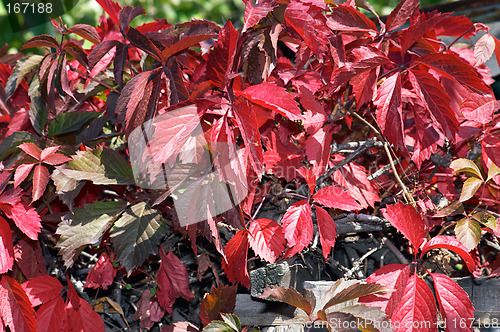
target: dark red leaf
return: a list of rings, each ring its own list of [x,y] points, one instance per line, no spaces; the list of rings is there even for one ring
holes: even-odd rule
[[[59,45],[55,38],[51,36],[47,35],[40,35],[34,37],[30,39],[25,43],[21,49],[22,50],[24,50],[30,48],[35,48],[42,47],[53,48],[58,49]]]
[[[472,66],[471,66],[455,54],[437,53],[439,54],[430,54],[416,59],[415,61],[422,63],[436,70],[441,75],[453,80],[470,89],[479,93],[491,93],[491,89],[486,85]]]
[[[134,28],[129,28],[126,35],[127,39],[131,42],[131,44],[137,47],[146,52],[155,58],[156,60],[161,61],[162,56],[160,50],[156,47],[152,41],[136,29]]]
[[[261,0],[255,5],[253,0],[247,0],[245,6],[244,18],[244,22],[242,32],[244,32],[255,25],[263,18],[267,16],[272,10],[278,6],[277,1],[273,0]]]
[[[95,46],[92,50],[88,57],[89,67],[89,69],[93,69],[101,60],[104,56],[110,52],[109,51],[121,43],[115,40],[107,40]]]
[[[240,93],[249,100],[257,104],[275,111],[281,114],[291,120],[302,120],[303,118],[297,103],[294,99],[294,94],[288,92],[283,88],[272,83],[264,82],[260,84],[251,86]]]
[[[63,287],[57,278],[47,275],[43,275],[32,278],[22,284],[22,287],[26,293],[30,301],[32,306],[35,307],[41,304],[50,302],[50,301],[59,297]]]
[[[63,49],[63,50],[69,54],[81,64],[82,66],[87,67],[88,65],[87,55],[85,51],[77,44],[69,41],[64,44]]]
[[[386,209],[383,213],[384,217],[409,240],[413,247],[416,254],[424,242],[425,242],[427,234],[427,224],[423,216],[416,211],[414,207],[409,204],[405,204],[401,202],[398,202],[394,205],[388,205]]]
[[[160,305],[156,297],[149,292],[151,291],[145,290],[142,295],[137,304],[137,310],[132,318],[135,320],[140,319],[140,326],[143,328],[150,329],[155,323],[160,321],[164,317],[165,311]]]
[[[362,32],[376,32],[377,30],[375,23],[372,21],[365,15],[361,13],[354,8],[348,5],[340,5],[334,8],[333,7],[331,14],[328,18],[326,23],[329,28],[335,31]]]
[[[4,218],[0,217],[0,274],[4,274],[13,267],[14,261],[13,241],[10,226]]]
[[[19,267],[24,276],[29,279],[39,276],[48,274],[45,265],[45,260],[41,248],[40,243],[37,241],[29,240],[23,237],[14,247],[15,262]]]
[[[331,251],[335,244],[337,234],[336,231],[336,226],[331,216],[322,208],[316,205],[316,216],[322,250],[324,258],[328,261],[328,256],[330,255]]]
[[[216,86],[224,88],[233,72],[233,65],[239,34],[234,28],[231,22],[229,20],[219,34],[218,39],[214,46],[213,50],[208,55],[206,71],[207,76]],[[247,4],[252,1],[248,1]]]
[[[104,251],[100,256],[98,260],[90,272],[88,273],[84,287],[92,288],[96,289],[101,288],[105,290],[113,283],[118,270],[114,266],[110,259],[109,255]]]
[[[387,19],[386,24],[386,31],[394,30],[400,28],[412,15],[419,6],[419,0],[403,0],[405,1],[400,1],[393,11],[392,11]]]
[[[459,255],[465,262],[470,272],[474,271],[476,267],[473,259],[470,255],[465,247],[461,244],[459,240],[452,236],[445,236],[441,235],[433,238],[424,245],[421,252],[422,258],[429,250],[437,248],[442,248],[447,249],[453,251]]]
[[[173,254],[171,250],[166,254],[162,247],[160,251],[161,264],[157,279],[159,289],[157,293],[158,300],[161,306],[170,314],[172,313],[173,305],[177,297],[181,297],[189,301],[194,298],[194,297],[189,288],[189,281],[187,269],[183,263]]]
[[[120,31],[121,31],[126,33],[130,23],[134,18],[140,15],[146,15],[146,13],[142,7],[125,6],[120,10],[119,15],[119,25]]]
[[[254,250],[254,252],[262,258],[270,263],[274,263],[276,260],[285,249],[285,240],[281,226],[273,220],[267,219],[257,219],[252,221],[249,230],[250,235],[248,239],[250,247]]]
[[[25,292],[17,281],[9,277],[4,275],[0,282],[0,314],[4,325],[8,326],[12,332],[37,332],[35,316],[35,312]]]
[[[37,331],[40,332],[53,332],[56,325],[60,331],[66,331],[66,329],[69,329],[66,310],[66,306],[61,296],[57,296],[57,297],[50,301],[40,306],[36,313]]]
[[[288,256],[292,256],[302,251],[311,241],[313,237],[313,229],[311,213],[311,206],[307,200],[302,200],[289,206],[282,220],[283,231],[286,239],[291,250],[288,254]]]
[[[317,202],[327,207],[350,211],[355,210],[359,210],[363,208],[355,201],[355,199],[350,195],[349,191],[344,191],[341,187],[335,186],[329,186],[323,188],[319,190],[314,194],[312,198]]]
[[[455,281],[443,274],[435,273],[430,273],[434,283],[434,287],[439,306],[439,308],[443,321],[447,322],[446,327],[446,332],[472,332],[472,323],[474,320],[474,314],[475,310],[469,297],[469,296]],[[449,324],[449,322],[465,322],[465,324]]]
[[[313,53],[318,55],[324,51],[327,41],[325,29],[324,22],[320,22],[323,24],[318,26],[314,17],[307,11],[307,5],[295,0],[289,4],[285,12],[285,20],[302,38],[307,46]]]
[[[99,44],[101,41],[101,39],[97,31],[93,26],[85,24],[77,24],[68,29],[68,30],[76,34],[85,39],[86,39],[95,44]]]
[[[184,36],[173,44],[165,48],[162,53],[164,59],[167,59],[176,54],[189,48],[197,45],[201,42],[206,40],[218,34],[213,31],[204,31],[200,34]],[[235,42],[235,40],[230,40],[231,44]],[[231,48],[225,51],[233,51]],[[210,62],[207,63],[207,69],[210,64]],[[230,69],[230,67],[224,67],[224,69]],[[231,24],[229,20],[227,24]]]
[[[209,323],[213,320],[221,320],[221,313],[232,313],[236,302],[237,285],[227,286],[222,285],[216,288],[213,285],[209,293],[205,295],[200,304],[200,312],[199,316],[203,325],[207,325]]]
[[[249,244],[248,239],[248,233],[243,230],[239,230],[235,235],[226,245],[224,249],[225,253],[226,259],[222,261],[222,266],[229,280],[233,283],[239,283],[248,288],[250,287],[249,276],[247,266],[247,257]]]

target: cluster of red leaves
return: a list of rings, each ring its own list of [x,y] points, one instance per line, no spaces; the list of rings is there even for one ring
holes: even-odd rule
[[[485,210],[498,208],[500,177],[499,103],[488,86],[492,81],[484,62],[500,50],[500,41],[488,33],[488,27],[448,13],[420,13],[417,0],[402,0],[384,23],[364,1],[363,7],[374,14],[377,25],[357,8],[354,0],[338,5],[320,0],[247,0],[243,26],[237,30],[229,20],[223,27],[200,19],[174,25],[160,19],[134,28],[131,23],[136,16],[146,14],[142,8],[120,5],[110,0],[97,0],[110,17],[95,28],[81,23],[69,28],[61,22],[52,22],[63,38],[41,35],[30,39],[22,49],[44,48],[44,55],[5,55],[0,58],[1,143],[0,208],[6,218],[0,217],[1,326],[8,326],[12,331],[46,329],[57,320],[63,329],[103,330],[101,323],[87,329],[86,323],[100,321],[87,303],[78,296],[68,280],[66,301],[60,295],[63,288],[56,279],[47,275],[39,242],[51,242],[59,234],[57,246],[68,267],[87,245],[99,246],[100,257],[88,276],[86,287],[107,289],[113,283],[119,265],[129,275],[159,249],[161,264],[157,276],[157,293],[143,292],[135,317],[147,329],[172,310],[176,298],[192,299],[187,269],[171,250],[166,255],[161,246],[165,233],[180,232],[188,238],[195,253],[199,234],[210,241],[221,256],[222,266],[228,281],[250,287],[247,264],[249,252],[270,263],[298,254],[311,244],[316,224],[323,256],[328,261],[337,233],[333,216],[346,212],[371,212],[388,204],[381,199],[390,195],[416,204],[387,206],[382,215],[408,239],[416,256],[438,247],[457,251],[472,272],[476,264],[469,252],[478,244],[482,228],[498,236],[498,228],[492,215],[477,215],[461,202],[481,205]],[[217,216],[208,209],[203,222],[181,226],[170,196],[177,188],[147,189],[137,186],[130,163],[132,149],[122,144],[149,121],[181,110],[194,111],[175,121],[157,121],[147,151],[152,166],[169,164],[182,157],[185,144],[197,144],[196,130],[200,124],[206,144],[196,147],[191,163],[204,151],[215,152],[211,165],[225,170],[218,179],[228,184],[245,183],[243,190],[235,186],[236,207]],[[386,266],[369,278],[397,290],[392,293],[368,299],[364,302],[380,306],[392,320],[436,320],[437,314],[429,287],[409,266]],[[442,317],[472,317],[472,307],[463,291],[447,277],[431,272]],[[232,307],[232,301],[218,303],[235,288],[217,288],[203,300],[201,316],[204,325]],[[289,204],[281,220],[258,218],[260,208],[279,187],[278,196]],[[429,230],[454,213],[466,215],[456,226],[457,238],[442,235],[427,241]],[[473,49],[444,45],[440,36],[469,38],[480,31],[486,32]],[[438,211],[430,198],[441,195],[453,203],[448,212]],[[453,172],[471,174],[459,195],[453,181]],[[192,206],[207,204],[212,188],[203,186],[203,194],[193,195]],[[451,158],[471,158],[466,166],[449,167]],[[221,225],[238,231],[228,240],[218,232]],[[344,144],[351,153],[344,156],[337,147]],[[477,154],[473,142],[480,142],[481,151]],[[192,175],[181,174],[180,184]]]

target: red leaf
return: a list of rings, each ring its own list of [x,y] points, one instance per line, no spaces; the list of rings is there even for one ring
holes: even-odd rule
[[[14,261],[13,241],[10,226],[4,218],[0,217],[0,274],[4,274],[13,267]]]
[[[68,319],[68,324],[72,331],[99,332],[105,332],[104,324],[100,316],[93,309],[87,301],[79,297],[68,278],[68,297],[69,301],[66,304],[66,311]]]
[[[244,287],[250,288],[249,276],[247,266],[247,257],[249,244],[248,239],[248,235],[246,231],[240,229],[231,240],[229,240],[224,249],[226,258],[222,263],[222,266],[229,280],[233,283],[240,282]]]
[[[355,200],[350,194],[349,191],[344,191],[341,187],[335,186],[329,186],[321,189],[316,192],[312,197],[315,201],[321,204],[330,208],[335,208],[350,211],[363,209]]]
[[[430,273],[434,283],[434,287],[436,294],[442,319],[446,322],[446,332],[461,332],[472,331],[472,323],[474,320],[474,308],[468,294],[454,281],[445,275],[436,273]],[[465,322],[465,324],[460,324],[457,322]]]
[[[323,24],[319,25],[317,24],[316,20],[308,10],[307,5],[297,1],[292,1],[287,7],[285,13],[285,20],[302,38],[309,49],[317,55],[324,51],[325,46],[327,42],[327,32],[324,31],[324,22],[325,18],[320,16],[321,17],[317,20]]]
[[[199,316],[203,325],[207,325],[209,323],[213,320],[221,320],[221,313],[232,313],[235,306],[236,300],[237,285],[227,286],[222,285],[216,288],[213,285],[209,293],[205,295],[200,304],[200,312]]]
[[[0,207],[6,214],[10,218],[14,221],[17,227],[32,240],[38,240],[38,234],[41,229],[41,221],[40,217],[34,208],[25,206],[22,202],[11,206],[4,205]]]
[[[332,130],[332,126],[326,126],[321,128],[315,133],[307,138],[305,145],[305,152],[308,159],[312,165],[312,169],[315,176],[318,177],[325,172],[329,160],[330,152],[330,147],[333,139]]]
[[[121,6],[117,3],[111,0],[96,0],[99,4],[110,17],[116,25],[118,28],[119,24],[119,13],[121,9]]]
[[[324,258],[328,261],[328,257],[331,251],[335,244],[337,234],[336,231],[336,226],[332,218],[327,211],[320,207],[316,205],[316,216],[322,250]]]
[[[173,254],[171,249],[167,255],[162,247],[160,251],[161,264],[157,279],[159,289],[157,293],[158,300],[163,309],[164,309],[170,314],[172,313],[173,305],[177,297],[182,297],[188,301],[194,298],[194,297],[189,288],[189,279],[187,270],[184,264]]]
[[[46,47],[47,48],[55,48],[57,49],[59,44],[58,43],[54,37],[47,35],[40,35],[34,37],[30,39],[25,43],[21,49],[21,51],[30,48]]]
[[[146,290],[143,293],[137,304],[137,310],[132,318],[135,320],[140,319],[140,326],[143,328],[149,329],[153,326],[155,322],[159,322],[163,318],[165,311],[160,305],[156,297]]]
[[[441,235],[433,238],[425,244],[422,248],[421,256],[423,257],[429,250],[437,248],[442,248],[447,249],[453,251],[459,255],[465,262],[470,272],[474,271],[476,267],[473,259],[470,255],[465,247],[461,243],[459,240],[452,236],[445,236]]]
[[[40,160],[41,158],[41,150],[33,143],[24,143],[17,146],[20,148],[27,154],[31,156],[37,160]]]
[[[46,303],[40,306],[36,313],[37,331],[40,332],[53,332],[56,325],[59,331],[65,331],[65,329],[69,329],[67,319],[66,306],[62,297],[58,295],[57,297]]]
[[[338,31],[363,32],[369,32],[371,31],[376,32],[377,30],[375,23],[372,21],[365,15],[361,13],[354,8],[350,6],[346,5],[340,5],[332,9],[327,21],[327,25],[330,29]]]
[[[286,239],[291,250],[288,254],[289,257],[292,256],[301,251],[310,243],[313,237],[313,229],[311,213],[311,206],[307,200],[302,200],[289,206],[282,220],[283,231]]]
[[[495,54],[497,61],[497,62],[500,66],[500,40],[498,38],[494,37],[495,47]]]
[[[113,265],[107,253],[103,252],[94,266],[87,276],[86,281],[84,287],[92,288],[96,289],[101,288],[105,290],[112,284],[117,273],[117,269]]]
[[[43,159],[42,162],[43,162],[50,165],[59,165],[63,163],[67,162],[71,160],[71,158],[59,153],[55,153]]]
[[[395,9],[391,12],[386,22],[386,31],[394,30],[400,28],[412,15],[419,6],[419,0],[405,0],[399,2]]]
[[[274,8],[278,6],[277,1],[273,0],[262,0],[255,4],[253,0],[247,0],[245,5],[244,22],[242,32],[248,31],[247,30],[252,27],[256,24],[263,18],[267,16]]]
[[[14,187],[18,187],[27,177],[30,173],[35,163],[28,163],[26,164],[22,164],[17,167],[14,176]]]
[[[251,164],[256,174],[260,177],[263,171],[264,166],[263,163],[263,153],[261,141],[261,136],[258,127],[255,113],[252,104],[243,98],[238,97],[234,107],[235,119],[242,136],[245,145],[248,149],[250,153],[249,155]]]
[[[401,87],[401,76],[399,73],[395,73],[387,78],[378,88],[374,102],[377,107],[376,112],[377,122],[386,138],[398,148],[403,148],[403,121],[402,116]]]
[[[43,194],[44,193],[49,180],[49,172],[47,168],[39,164],[35,167],[33,178],[33,193],[32,202],[33,202],[39,199]]]
[[[252,221],[249,230],[250,236],[248,240],[250,246],[258,256],[270,263],[274,263],[276,260],[285,249],[285,238],[283,234],[282,227],[274,221],[269,219],[257,219]]]
[[[419,278],[416,273],[409,278],[399,305],[394,312],[391,319],[396,327],[396,332],[404,331],[427,332],[431,332],[438,331],[437,326],[437,310],[433,293],[426,282]]]
[[[47,275],[43,275],[32,278],[22,284],[22,287],[26,293],[32,306],[35,307],[41,304],[47,303],[59,297],[63,287],[57,278]]]
[[[311,195],[314,191],[316,184],[316,177],[311,169],[301,168],[300,169],[296,169],[297,173],[298,173],[305,179],[310,191],[310,193]]]
[[[250,87],[239,93],[249,100],[257,104],[275,111],[281,114],[291,120],[302,120],[303,118],[298,107],[298,103],[294,99],[294,94],[288,92],[283,88],[272,83],[265,82]]]
[[[453,138],[458,128],[458,122],[455,112],[450,108],[451,98],[446,93],[438,80],[432,75],[426,71],[422,70],[409,70],[408,75],[410,81],[415,90],[416,93],[431,116],[436,119],[435,124],[441,127],[444,134],[449,138]]]
[[[81,37],[86,39],[94,44],[99,44],[101,39],[97,31],[93,26],[85,24],[77,24],[68,29],[68,30],[80,36]]]
[[[389,205],[383,213],[384,217],[409,240],[413,247],[415,254],[418,253],[419,249],[424,242],[427,236],[426,227],[426,220],[409,204],[405,204],[401,202],[398,202],[394,205]]]
[[[36,327],[35,312],[26,294],[19,283],[15,280],[7,276],[3,276],[0,282],[0,313],[3,323],[10,328],[10,332],[27,332],[31,331],[35,332],[37,331]]]
[[[436,70],[439,74],[451,79],[470,89],[479,93],[491,93],[491,89],[487,86],[474,69],[470,65],[455,54],[435,53],[423,56],[415,60],[416,61],[424,64]]]
[[[395,292],[383,294],[373,294],[360,298],[360,303],[372,306],[380,307],[386,314],[388,318],[391,318],[395,310],[399,304],[403,295],[410,276],[410,270],[408,266],[401,264],[388,264],[377,270],[366,279],[367,283],[375,283],[388,287],[386,288],[394,289]]]
[[[224,89],[230,76],[233,72],[233,65],[239,34],[234,28],[230,20],[228,21],[220,32],[217,40],[212,51],[208,55],[208,59],[206,69],[207,76],[215,85]]]

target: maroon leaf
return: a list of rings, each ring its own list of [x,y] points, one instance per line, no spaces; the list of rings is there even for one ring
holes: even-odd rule
[[[13,241],[10,226],[4,218],[0,217],[0,274],[4,274],[13,267],[14,261]]]
[[[63,287],[57,278],[47,275],[43,275],[32,278],[22,284],[22,287],[26,293],[32,306],[35,307],[41,304],[50,302],[50,301],[59,297]]]
[[[204,31],[200,34],[190,35],[184,36],[179,40],[173,44],[164,49],[162,53],[164,59],[168,59],[175,54],[197,45],[201,42],[206,40],[218,34],[213,31]],[[234,46],[230,49],[225,50],[230,52],[234,50]],[[231,67],[222,67],[225,69],[231,69]],[[237,40],[230,40],[231,43],[233,43]],[[211,64],[207,62],[207,68]],[[227,24],[231,24],[229,20]],[[233,27],[234,32],[236,32],[234,29]]]
[[[92,288],[96,289],[101,288],[105,290],[113,283],[118,270],[114,267],[107,253],[103,252],[94,266],[87,276],[86,281],[84,287]]]
[[[261,0],[255,5],[253,0],[247,0],[245,5],[244,22],[242,32],[248,31],[247,30],[252,27],[256,24],[263,18],[267,16],[272,10],[278,6],[277,1],[273,0]]]
[[[173,254],[171,250],[166,254],[162,247],[160,251],[161,264],[157,279],[159,289],[157,293],[158,300],[163,309],[165,309],[170,315],[172,312],[174,303],[177,297],[181,297],[189,301],[194,298],[194,297],[189,288],[189,281],[187,269],[183,263]]]
[[[214,46],[213,50],[209,53],[208,58],[206,72],[209,79],[217,86],[224,88],[233,71],[233,64],[239,35],[232,25],[231,21],[227,21],[223,29],[219,34],[218,40]],[[247,4],[252,1],[248,1]]]
[[[143,293],[137,304],[137,310],[132,318],[135,320],[140,319],[140,326],[143,328],[149,329],[153,327],[154,323],[158,322],[164,317],[165,311],[160,305],[156,297],[146,290]]]
[[[16,280],[4,275],[0,282],[0,313],[3,323],[10,328],[10,331],[15,332],[33,332],[37,331],[35,317],[35,313],[27,296],[21,286]]]
[[[285,20],[302,38],[309,49],[315,54],[319,54],[324,51],[324,47],[327,43],[326,34],[324,31],[324,23],[320,26],[317,25],[315,19],[308,11],[307,5],[295,0],[287,6],[285,13]]]
[[[344,191],[341,187],[335,186],[329,186],[319,190],[314,194],[312,198],[317,202],[327,207],[350,211],[355,210],[359,210],[363,208],[355,201],[355,199],[350,195],[349,191]]]
[[[401,90],[401,76],[399,73],[395,73],[387,78],[378,88],[374,103],[377,107],[376,114],[377,122],[386,138],[398,148],[403,148],[403,124],[402,113]]]
[[[126,35],[127,39],[131,42],[131,44],[137,47],[146,52],[155,58],[156,60],[161,61],[162,56],[161,55],[161,51],[156,47],[152,41],[143,34],[134,28],[129,28]]]
[[[391,319],[396,327],[396,332],[408,331],[409,332],[433,332],[437,331],[437,310],[433,294],[426,282],[419,278],[416,273],[409,278],[403,295],[398,306],[394,312]],[[412,324],[407,324],[407,322],[412,322]],[[418,322],[418,324],[413,324],[414,322]]]
[[[89,69],[93,69],[101,60],[104,56],[110,52],[109,51],[121,43],[115,40],[107,40],[101,43],[100,43],[94,47],[88,57],[89,67]]]
[[[221,313],[231,313],[235,307],[236,299],[237,285],[227,286],[222,285],[216,288],[213,285],[209,293],[205,295],[200,304],[200,312],[199,316],[203,325],[207,325],[209,323],[214,320],[221,320]]]
[[[224,249],[226,258],[222,263],[222,266],[229,280],[233,283],[239,283],[248,288],[250,287],[249,276],[247,266],[247,257],[249,244],[248,239],[248,235],[246,231],[240,229],[231,240],[229,240]]]
[[[47,35],[40,35],[34,37],[30,39],[25,43],[21,49],[22,50],[24,50],[30,48],[45,47],[58,49],[59,45],[55,38],[51,36]]]
[[[454,281],[445,275],[437,273],[430,273],[434,283],[434,287],[439,306],[439,308],[443,321],[447,322],[446,327],[446,332],[463,332],[472,331],[472,323],[474,320],[474,314],[475,310],[470,299],[468,294]],[[461,323],[454,324],[453,322],[465,322],[465,324]]]
[[[330,254],[332,248],[334,247],[337,234],[336,231],[336,226],[331,216],[322,208],[316,205],[316,216],[322,250],[324,258],[328,261],[328,257]]]
[[[72,32],[80,36],[81,37],[86,39],[95,44],[99,44],[101,40],[101,39],[96,29],[92,26],[85,24],[77,24],[68,29],[68,31]]]
[[[401,27],[412,15],[419,6],[419,0],[405,0],[399,2],[395,9],[391,12],[386,22],[386,30],[389,31],[397,29]]]
[[[48,274],[45,265],[45,260],[41,248],[40,243],[37,241],[30,240],[23,238],[14,246],[14,252],[16,264],[18,265],[24,276],[25,276],[29,279],[39,276]]]
[[[77,44],[69,41],[64,44],[63,49],[65,51],[69,54],[81,64],[82,66],[87,67],[88,65],[87,55],[85,51]]]
[[[414,207],[409,204],[405,204],[401,202],[398,202],[394,205],[389,205],[383,213],[384,217],[409,240],[413,247],[415,254],[418,253],[419,249],[426,240],[427,232],[426,220],[416,211]]]
[[[257,104],[275,111],[281,114],[291,120],[301,120],[303,118],[298,107],[298,103],[294,100],[294,96],[292,93],[288,93],[285,89],[272,83],[264,82],[260,84],[251,86],[240,93],[249,100]]]
[[[120,31],[125,32],[127,32],[127,28],[128,28],[131,21],[136,17],[140,15],[146,15],[146,13],[142,7],[125,6],[120,10],[119,15],[119,25]]]
[[[275,287],[271,288],[267,287],[264,291],[260,297],[266,299],[274,299],[288,304],[301,309],[308,315],[310,315],[313,309],[311,303],[302,295],[298,293],[295,289],[291,288]]]
[[[372,21],[365,15],[361,13],[354,8],[348,5],[339,5],[333,9],[326,23],[329,28],[336,31],[361,32],[373,32],[377,31],[376,24]]]
[[[283,231],[286,239],[291,250],[288,254],[289,257],[301,251],[310,243],[313,237],[313,228],[311,216],[311,206],[307,200],[302,200],[289,206],[282,219]]]
[[[276,260],[285,249],[285,239],[280,225],[274,221],[269,219],[257,219],[253,220],[249,228],[249,244],[256,254],[270,263],[274,263]]]
[[[459,240],[452,236],[444,236],[440,235],[433,238],[425,244],[422,248],[421,256],[423,257],[429,250],[437,248],[442,248],[450,250],[456,252],[465,262],[470,272],[474,271],[476,267],[473,259],[468,252],[468,250],[461,244]]]

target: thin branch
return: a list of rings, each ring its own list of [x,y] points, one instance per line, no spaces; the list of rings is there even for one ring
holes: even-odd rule
[[[386,143],[385,145],[384,143],[384,148],[389,159],[390,164],[397,181],[400,186],[401,187],[406,198],[412,205],[414,207],[416,206],[416,202],[410,194],[406,186],[402,181],[397,171],[395,166],[394,161],[389,150],[388,143]]]

